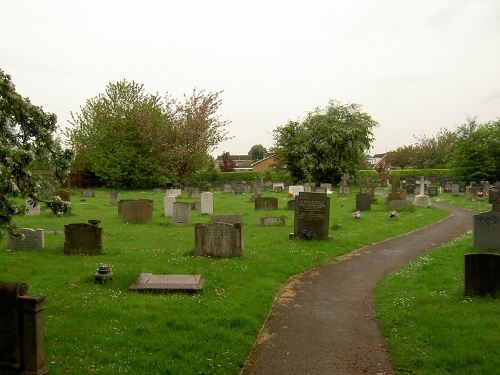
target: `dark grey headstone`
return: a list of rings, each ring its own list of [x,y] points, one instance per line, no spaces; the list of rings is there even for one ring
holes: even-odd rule
[[[432,197],[438,196],[438,187],[436,186],[429,186],[427,191],[429,196]]]
[[[65,225],[65,231],[64,254],[71,254],[94,255],[103,254],[102,239],[102,227],[88,223],[75,223]]]
[[[243,184],[235,184],[234,191],[234,193],[240,195],[238,194],[243,194],[244,188]]]
[[[360,193],[356,194],[356,210],[363,211],[367,211],[371,210],[371,194],[367,193]]]
[[[328,238],[330,210],[330,198],[325,193],[309,193],[301,192],[295,199],[294,226],[294,236],[304,237],[304,232],[305,230],[313,232],[316,236],[316,238]]]
[[[190,224],[190,216],[191,204],[187,202],[173,202],[172,223],[172,225],[177,226],[186,226]]]
[[[474,296],[494,295],[500,291],[500,255],[489,253],[474,253],[470,254],[466,254],[464,258],[464,283],[465,295]]]
[[[411,194],[411,195],[415,193],[415,185],[410,183],[407,183],[406,186],[406,192],[407,194]]]
[[[489,250],[500,250],[500,212],[492,211],[474,215],[473,224],[473,246]]]
[[[287,201],[287,210],[290,211],[294,211],[295,209],[295,201],[294,199],[292,200]]]
[[[498,187],[494,186],[490,188],[488,192],[488,201],[490,204],[498,200],[500,200],[500,187]]]

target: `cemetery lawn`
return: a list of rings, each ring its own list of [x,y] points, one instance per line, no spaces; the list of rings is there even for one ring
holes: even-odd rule
[[[45,340],[47,368],[51,374],[116,373],[141,374],[235,374],[242,368],[276,296],[290,277],[326,263],[335,257],[353,250],[430,224],[447,216],[446,212],[433,208],[401,209],[396,219],[389,219],[384,197],[358,220],[351,215],[355,210],[355,194],[345,197],[331,194],[330,235],[333,239],[308,241],[299,239],[289,240],[288,236],[293,230],[293,212],[286,210],[287,194],[266,192],[261,195],[279,198],[279,209],[275,211],[255,211],[249,194],[237,195],[214,192],[214,214],[242,214],[245,255],[241,258],[217,259],[193,256],[195,222],[209,223],[209,217],[201,215],[199,211],[191,211],[191,225],[184,227],[172,226],[170,218],[163,217],[163,193],[128,191],[119,193],[121,199],[149,198],[154,200],[153,222],[149,224],[123,224],[117,214],[117,206],[108,205],[109,190],[97,190],[95,198],[80,199],[80,191],[72,190],[72,214],[60,217],[43,210],[40,216],[25,216],[15,221],[21,227],[46,229],[44,249],[30,252],[6,252],[6,240],[0,242],[0,271],[2,280],[27,282],[30,294],[45,294]],[[199,274],[206,280],[204,291],[198,294],[138,294],[126,290],[144,272],[159,274]],[[102,220],[104,256],[63,255],[64,235],[59,234],[67,223],[86,222],[91,219]],[[94,283],[94,273],[101,262],[111,266],[114,274],[113,281],[100,285]],[[259,218],[285,216],[287,225],[260,226]],[[184,196],[179,201],[195,201]],[[467,305],[481,305],[476,301]]]

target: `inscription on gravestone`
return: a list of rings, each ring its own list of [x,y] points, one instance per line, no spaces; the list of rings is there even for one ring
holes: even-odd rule
[[[65,231],[64,254],[71,254],[94,255],[103,254],[102,243],[102,227],[98,227],[98,225],[87,223],[75,223],[65,225]]]
[[[294,224],[294,231],[293,236],[304,237],[304,230],[311,231],[316,235],[316,238],[327,238],[329,229],[330,203],[330,198],[324,193],[309,193],[301,192],[295,199]]]
[[[142,222],[151,222],[153,217],[153,200],[145,199],[141,199],[137,200],[131,200],[125,201],[122,205],[122,210],[121,215],[123,223]]]
[[[22,235],[21,237],[17,237],[9,235],[7,237],[7,250],[18,251],[30,251],[44,248],[44,233],[43,229],[39,229],[21,228],[20,231]]]
[[[225,223],[218,222],[206,225],[201,223],[195,223],[195,246],[194,255],[201,256],[224,257],[238,257],[243,256],[243,228],[242,223],[229,224]]]

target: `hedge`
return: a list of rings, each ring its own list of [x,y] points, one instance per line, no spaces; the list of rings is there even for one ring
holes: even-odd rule
[[[399,169],[397,170],[392,170],[389,172],[389,176],[397,176],[401,178],[404,177],[418,177],[422,176],[429,177],[447,177],[451,178],[454,177],[452,169]]]

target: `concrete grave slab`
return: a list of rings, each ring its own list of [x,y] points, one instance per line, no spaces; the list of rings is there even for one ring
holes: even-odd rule
[[[142,273],[134,284],[131,285],[128,289],[129,291],[158,293],[173,292],[181,292],[194,293],[203,290],[204,282],[205,280],[201,278],[201,275],[170,275],[166,274],[162,275],[155,275],[151,273]]]

